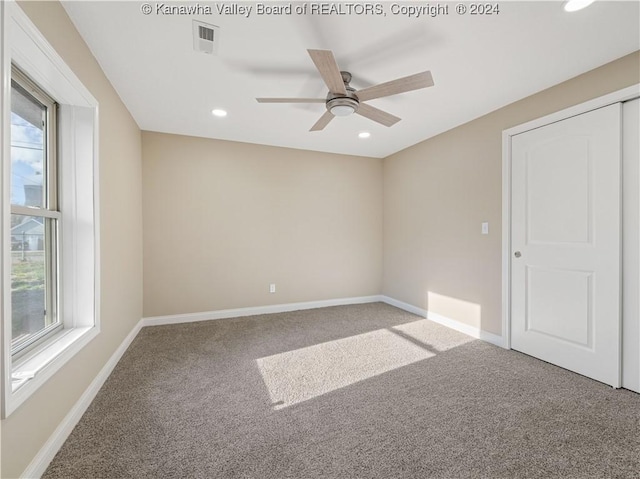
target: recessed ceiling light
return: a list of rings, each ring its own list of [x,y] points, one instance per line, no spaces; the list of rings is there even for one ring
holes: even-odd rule
[[[564,8],[566,12],[574,12],[585,8],[594,2],[596,0],[569,0],[565,2]]]
[[[227,112],[225,110],[219,109],[215,109],[211,111],[213,115],[219,117],[223,117],[227,116]]]
[[[369,132],[360,132],[358,135],[359,138],[364,139],[369,138],[371,136]]]

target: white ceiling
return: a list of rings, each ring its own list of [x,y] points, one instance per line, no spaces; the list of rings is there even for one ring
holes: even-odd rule
[[[230,2],[226,5],[254,6],[250,17],[216,14],[217,2],[198,2],[213,9],[213,15],[142,15],[140,1],[65,1],[64,7],[141,129],[145,130],[382,158],[517,100],[640,49],[640,1],[599,1],[577,13],[565,13],[562,1],[499,2],[499,15],[486,16],[456,15],[454,2],[439,2],[449,6],[449,15],[415,18],[391,14],[391,2],[382,2],[386,16],[348,15],[256,15],[254,2]],[[430,69],[436,86],[369,102],[403,119],[389,129],[357,115],[335,119],[321,132],[308,131],[325,110],[324,104],[257,104],[255,97],[325,97],[327,90],[307,53],[307,48],[332,50],[341,69],[353,73],[352,86],[358,89]],[[193,18],[221,27],[219,53],[214,56],[193,51],[192,26]],[[224,108],[229,114],[223,119],[211,116],[212,108]],[[357,138],[360,131],[372,132],[367,140]],[[180,1],[165,5],[188,5],[196,2]]]

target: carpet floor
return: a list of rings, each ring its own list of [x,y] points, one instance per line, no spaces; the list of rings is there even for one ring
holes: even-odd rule
[[[384,304],[374,303],[142,329],[45,473],[43,478],[296,478],[640,478],[640,395],[624,390],[618,390],[519,353],[495,347]]]

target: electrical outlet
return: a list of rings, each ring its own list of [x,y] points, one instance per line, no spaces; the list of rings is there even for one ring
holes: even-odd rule
[[[271,283],[269,286],[269,292],[271,293],[275,293],[276,291],[276,285],[275,283]]]

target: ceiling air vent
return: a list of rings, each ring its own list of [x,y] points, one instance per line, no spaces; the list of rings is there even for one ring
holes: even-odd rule
[[[216,54],[218,50],[220,28],[217,26],[194,20],[193,23],[193,46],[195,51],[211,54]]]

